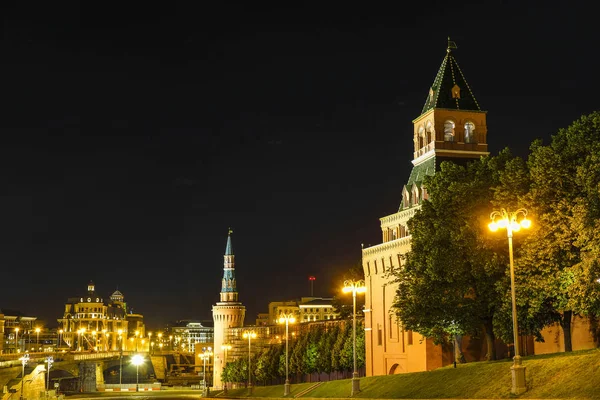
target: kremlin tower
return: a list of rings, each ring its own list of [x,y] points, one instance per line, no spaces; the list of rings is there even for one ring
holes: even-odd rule
[[[242,327],[244,324],[245,312],[245,308],[239,300],[235,276],[235,257],[233,251],[231,239],[232,232],[230,228],[228,235],[224,257],[223,276],[220,296],[220,300],[212,309],[214,324],[214,364],[213,385],[216,387],[222,387],[221,376],[222,370],[225,365],[224,352],[222,348],[225,340],[225,329],[235,327]]]

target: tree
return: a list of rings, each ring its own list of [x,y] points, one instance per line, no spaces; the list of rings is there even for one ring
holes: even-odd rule
[[[574,315],[598,315],[600,304],[597,279],[600,275],[600,267],[598,263],[600,252],[599,218],[600,214],[600,113],[596,112],[581,118],[552,137],[550,145],[544,146],[539,140],[533,143],[528,163],[531,183],[528,193],[523,197],[536,225],[535,234],[525,241],[519,254],[518,282],[521,293],[521,303],[529,315],[535,315],[548,324],[558,322],[563,328],[565,351],[572,351],[571,324]]]
[[[477,335],[483,328],[487,344],[487,360],[496,359],[494,319],[502,306],[502,297],[498,295],[498,283],[506,280],[508,260],[498,241],[490,240],[487,230],[491,202],[494,198],[494,188],[499,185],[502,172],[508,164],[517,163],[507,149],[495,157],[483,157],[464,166],[444,161],[435,175],[424,179],[430,199],[423,201],[421,208],[407,224],[412,235],[411,250],[405,255],[405,264],[394,272],[398,290],[393,309],[405,328],[419,333],[437,343],[447,342],[454,335],[468,334]]]

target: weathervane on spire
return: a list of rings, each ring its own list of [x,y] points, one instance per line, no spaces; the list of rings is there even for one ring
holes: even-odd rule
[[[450,40],[450,37],[448,37],[448,44],[447,51],[449,54],[452,49],[457,49],[457,46],[455,42]]]
[[[230,226],[228,229],[228,233],[230,236],[233,232],[233,231]]]

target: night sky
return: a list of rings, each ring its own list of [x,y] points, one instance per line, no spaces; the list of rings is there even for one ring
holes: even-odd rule
[[[492,154],[507,146],[524,157],[533,138],[548,138],[580,116],[599,108],[598,51],[600,43],[596,20],[590,11],[566,1],[560,9],[499,1],[481,3],[444,1],[405,6],[402,2],[384,3],[281,2],[278,8],[230,2],[196,2],[194,7],[163,2],[161,8],[152,8],[146,3],[114,7],[99,2],[95,8],[60,8],[55,2],[40,8],[28,3],[2,7],[0,191],[0,308],[18,309],[55,325],[67,298],[83,294],[90,279],[105,300],[117,287],[135,312],[143,313],[151,330],[174,319],[212,319],[211,306],[218,301],[227,231],[231,226],[240,299],[247,308],[246,323],[254,323],[257,312],[266,312],[268,302],[310,295],[309,275],[315,275],[314,295],[333,296],[342,273],[360,261],[360,246],[380,243],[379,218],[397,211],[412,159],[412,120],[418,116],[445,53],[448,35],[458,46],[455,56],[482,109],[488,111],[488,144]]]

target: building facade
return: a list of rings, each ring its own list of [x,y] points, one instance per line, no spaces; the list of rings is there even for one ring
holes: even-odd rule
[[[371,376],[431,370],[450,363],[452,359],[451,354],[415,332],[405,330],[395,317],[392,307],[397,287],[391,281],[388,272],[402,265],[402,256],[410,250],[411,235],[406,224],[419,208],[422,201],[428,198],[427,190],[423,183],[425,176],[434,174],[442,161],[448,160],[461,162],[479,158],[488,154],[486,112],[481,110],[452,52],[454,43],[449,42],[446,54],[426,98],[421,114],[413,120],[413,168],[403,189],[398,212],[380,218],[383,243],[362,249],[362,263],[367,289],[365,303],[366,375]]]
[[[214,328],[212,325],[212,321],[208,322],[204,322],[195,320],[180,320],[172,324],[168,329],[168,334],[173,335],[178,350],[186,352],[196,352],[196,348],[199,347],[213,346],[214,338]]]
[[[222,388],[221,373],[224,367],[227,342],[226,341],[226,330],[230,328],[242,327],[244,325],[245,313],[245,307],[239,300],[239,295],[235,275],[235,258],[232,245],[231,236],[232,231],[229,230],[224,257],[223,275],[220,296],[220,301],[212,307],[214,327],[214,346],[213,350],[214,354],[213,367],[213,386]]]
[[[32,334],[34,342],[36,340],[35,323],[38,317],[25,316],[18,310],[0,309],[0,354],[10,354],[24,352],[30,350],[32,345]]]
[[[268,322],[256,325],[276,325],[282,315],[293,315],[296,319],[298,323],[303,323],[332,320],[339,319],[339,315],[333,306],[333,298],[309,297],[303,297],[298,300],[278,301],[270,302],[268,306]]]
[[[122,293],[117,290],[106,301],[96,293],[94,283],[90,282],[87,286],[86,295],[70,298],[65,305],[63,317],[57,320],[59,325],[58,331],[60,338],[59,348],[67,348],[73,350],[87,351],[126,350],[135,350],[143,347],[141,341],[145,334],[145,328],[142,314],[128,313],[128,308]]]

